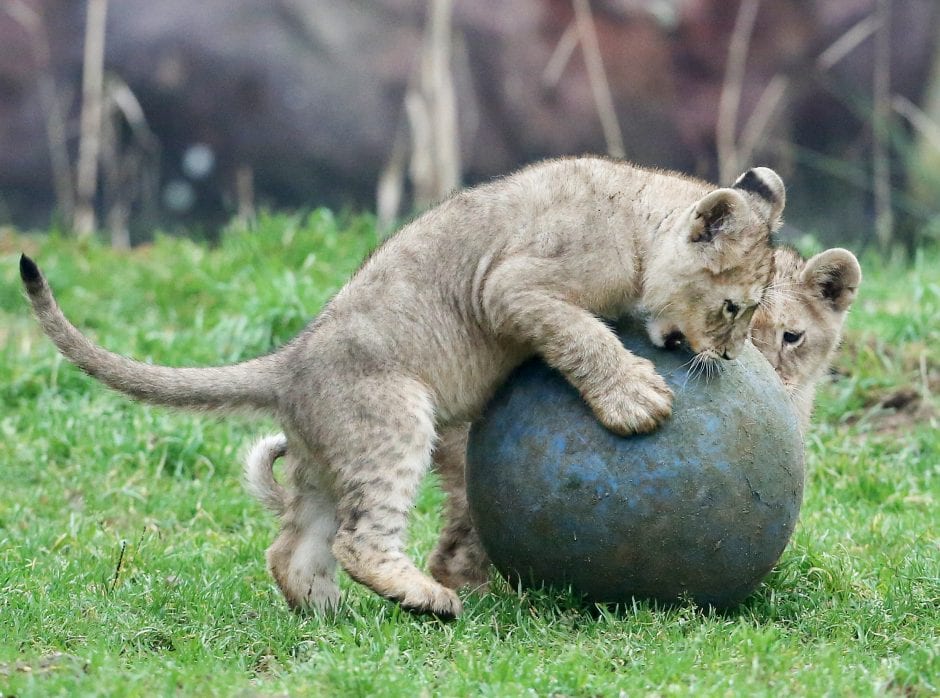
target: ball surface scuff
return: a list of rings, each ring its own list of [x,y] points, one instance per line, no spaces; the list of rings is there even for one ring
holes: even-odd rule
[[[757,587],[783,553],[796,524],[803,493],[803,446],[798,421],[780,381],[764,357],[749,343],[738,360],[722,363],[717,376],[690,375],[689,354],[656,349],[639,325],[624,323],[617,328],[622,342],[634,353],[652,360],[675,393],[673,417],[654,433],[621,437],[603,428],[571,384],[536,358],[515,371],[472,428],[468,447],[467,488],[472,517],[492,562],[509,580],[527,585],[569,586],[592,601],[625,603],[636,597],[669,601],[689,598],[700,604],[726,608],[741,601]]]

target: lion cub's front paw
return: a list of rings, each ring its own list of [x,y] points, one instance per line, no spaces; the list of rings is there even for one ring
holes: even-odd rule
[[[630,367],[629,371],[624,373],[618,383],[589,401],[596,416],[603,425],[617,434],[625,435],[652,431],[671,415],[673,394],[663,378],[655,370],[651,362],[644,360]]]

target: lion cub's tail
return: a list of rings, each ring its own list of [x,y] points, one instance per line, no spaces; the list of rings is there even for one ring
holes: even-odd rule
[[[286,493],[283,487],[275,480],[273,472],[274,462],[287,453],[287,441],[285,435],[281,433],[276,435],[263,437],[252,446],[245,460],[244,471],[244,480],[245,486],[249,493],[258,500],[268,509],[279,515],[283,514],[286,508]]]
[[[276,406],[279,362],[275,354],[233,365],[207,368],[175,368],[146,364],[110,352],[92,342],[70,323],[57,304],[51,290],[36,264],[24,254],[20,260],[20,273],[25,289],[41,327],[64,356],[88,374],[114,389],[140,400],[156,404],[192,409],[223,410],[245,408],[272,409]]]

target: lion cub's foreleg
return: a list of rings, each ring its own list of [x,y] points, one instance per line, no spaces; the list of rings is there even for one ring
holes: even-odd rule
[[[672,392],[651,362],[635,355],[624,347],[611,329],[587,310],[533,286],[525,277],[526,269],[507,269],[493,275],[488,283],[485,300],[487,311],[498,333],[508,334],[532,347],[552,366],[559,370],[580,392],[601,423],[614,432],[624,434],[651,431],[671,414]]]
[[[453,589],[468,587],[475,591],[483,592],[487,590],[489,561],[480,541],[470,516],[466,493],[465,471],[466,451],[469,425],[462,425],[443,431],[434,454],[434,466],[441,479],[442,486],[447,496],[444,514],[444,525],[436,546],[430,557],[429,567],[433,577],[446,586]]]

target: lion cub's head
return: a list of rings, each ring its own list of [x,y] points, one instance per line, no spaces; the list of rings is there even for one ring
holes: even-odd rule
[[[650,315],[647,327],[651,340],[659,346],[673,346],[684,342],[696,353],[706,358],[734,359],[740,353],[747,338],[751,318],[771,281],[773,266],[772,232],[778,227],[785,202],[785,185],[773,170],[760,167],[746,171],[732,187],[714,190],[680,213],[669,234],[653,242],[644,281],[643,305]]]
[[[755,313],[751,330],[752,341],[774,367],[785,386],[804,425],[808,423],[817,384],[826,374],[834,353],[840,342],[846,313],[854,300],[861,280],[861,269],[854,255],[846,249],[829,249],[805,261],[794,249],[780,248],[775,251],[775,269],[773,282],[762,305]]]

